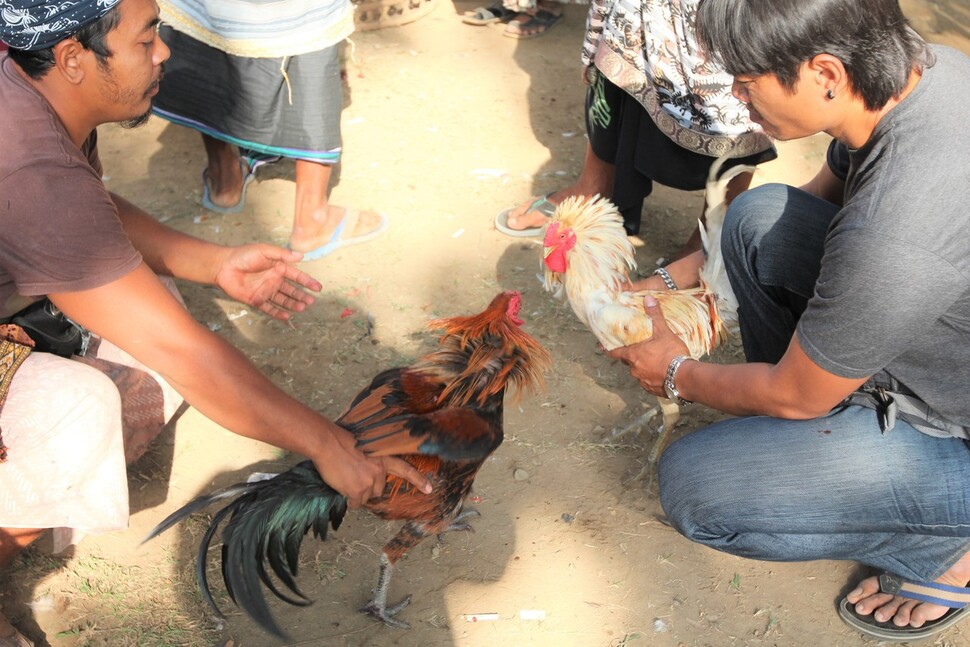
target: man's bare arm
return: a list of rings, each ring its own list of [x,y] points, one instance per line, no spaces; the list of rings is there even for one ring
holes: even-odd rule
[[[354,506],[382,492],[387,471],[399,475],[424,489],[428,481],[416,471],[398,459],[367,459],[356,449],[350,434],[283,392],[258,371],[238,350],[194,320],[161,283],[147,265],[143,264],[126,276],[101,287],[80,292],[51,294],[50,299],[67,315],[96,334],[112,342],[158,373],[190,403],[206,416],[235,433],[263,441],[311,458],[329,484],[349,497]]]

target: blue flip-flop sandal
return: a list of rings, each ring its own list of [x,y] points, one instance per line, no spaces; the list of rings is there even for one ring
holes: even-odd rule
[[[239,201],[236,204],[228,206],[221,206],[214,203],[211,199],[210,189],[208,179],[208,166],[202,172],[202,183],[203,187],[201,203],[204,208],[211,211],[222,214],[233,214],[241,212],[245,205],[246,194],[249,184],[255,179],[255,171],[258,165],[250,166],[245,157],[240,157],[239,162],[243,177],[243,184]]]
[[[879,576],[880,592],[948,607],[951,608],[943,616],[935,620],[926,622],[923,626],[918,628],[897,626],[891,622],[878,622],[872,614],[862,615],[856,612],[853,604],[844,598],[840,601],[838,612],[844,622],[864,634],[886,642],[906,642],[928,638],[961,621],[970,613],[970,588],[955,587],[932,582],[922,583],[908,581],[893,575],[885,573]]]
[[[303,254],[302,261],[311,261],[319,259],[343,247],[372,240],[384,232],[388,226],[388,217],[383,214],[378,214],[380,218],[380,225],[375,229],[364,234],[356,235],[352,233],[356,228],[360,213],[357,209],[344,207],[344,215],[331,236],[327,243]]]

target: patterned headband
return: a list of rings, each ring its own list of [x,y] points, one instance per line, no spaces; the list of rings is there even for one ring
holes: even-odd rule
[[[38,50],[47,49],[86,26],[98,20],[117,4],[121,0],[58,0],[54,2],[43,2],[39,0],[0,0],[0,40],[14,48],[25,50]]]

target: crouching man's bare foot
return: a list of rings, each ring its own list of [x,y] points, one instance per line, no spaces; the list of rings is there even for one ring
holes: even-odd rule
[[[890,622],[898,627],[920,628],[926,623],[940,618],[951,609],[945,606],[915,600],[898,595],[892,595],[880,592],[878,577],[871,577],[860,582],[858,586],[846,596],[846,600],[853,605],[857,613],[864,616],[871,614],[877,622]],[[969,552],[934,582],[955,587],[966,587],[970,579],[970,552]]]

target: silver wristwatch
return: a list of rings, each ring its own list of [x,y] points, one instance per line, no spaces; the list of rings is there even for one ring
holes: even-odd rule
[[[678,355],[671,360],[666,372],[663,385],[668,398],[677,402],[682,406],[692,404],[692,401],[687,400],[682,397],[676,388],[674,382],[676,374],[681,364],[691,358],[685,355]]]

